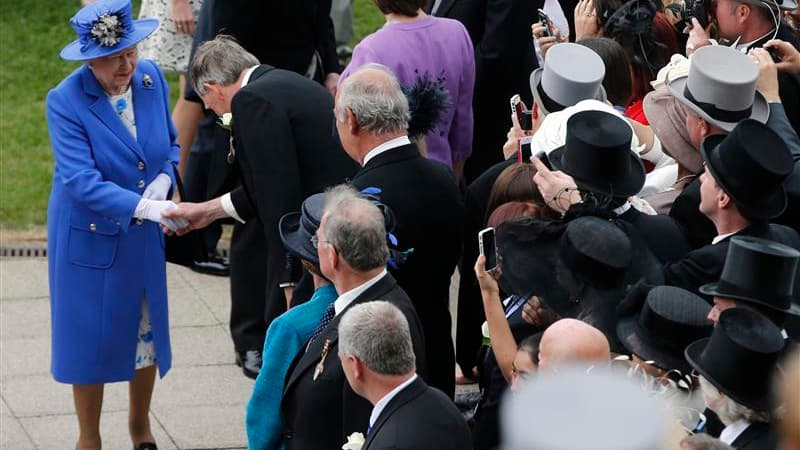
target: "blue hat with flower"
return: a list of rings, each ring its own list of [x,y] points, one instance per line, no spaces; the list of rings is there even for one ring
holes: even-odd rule
[[[148,19],[132,20],[132,6],[130,0],[100,0],[84,7],[75,14],[70,20],[70,25],[78,35],[78,39],[72,42],[62,49],[60,55],[63,60],[82,61],[110,55],[130,47],[143,40],[156,30],[160,21],[156,19]]]

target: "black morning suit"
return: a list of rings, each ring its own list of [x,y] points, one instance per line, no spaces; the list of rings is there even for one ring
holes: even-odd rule
[[[419,374],[424,373],[425,356],[424,339],[419,319],[410,300],[391,275],[387,274],[350,303],[342,312],[334,317],[324,331],[312,342],[306,351],[301,350],[288,370],[281,405],[281,412],[285,425],[286,450],[326,450],[339,449],[351,433],[358,432],[366,434],[372,405],[353,391],[346,380],[338,355],[338,324],[345,311],[355,305],[377,300],[388,301],[401,310],[408,321]],[[321,360],[325,340],[329,341],[329,350],[324,362],[324,368],[317,380],[313,379],[316,367]]]
[[[242,317],[241,324],[251,324],[252,330],[236,329],[251,340],[243,349],[260,348],[263,344],[265,326],[285,310],[285,298],[278,284],[285,280],[286,253],[278,232],[278,221],[283,214],[299,210],[304,199],[331,186],[342,183],[356,172],[357,166],[342,149],[332,133],[333,114],[333,99],[321,85],[293,72],[262,65],[255,69],[247,85],[237,92],[232,101],[233,129],[235,156],[240,171],[242,186],[231,192],[231,199],[239,215],[245,220],[256,219],[265,236],[266,265],[260,274],[251,274],[266,280],[266,292],[259,292],[260,301],[253,302],[249,317]],[[233,285],[233,289],[248,287]]]
[[[800,134],[800,74],[794,74],[782,71],[778,71],[779,94],[783,103],[790,122],[796,133]],[[789,43],[800,51],[800,39],[785,21],[781,21],[778,28],[776,39],[782,40]],[[774,32],[774,27],[768,35],[756,41],[748,47],[748,51],[753,48],[761,48],[767,41],[771,40]]]
[[[473,100],[474,128],[473,151],[465,166],[465,177],[468,182],[474,180],[489,167],[503,159],[502,146],[505,141],[507,132],[511,125],[509,99],[515,94],[519,94],[527,106],[531,108],[532,95],[529,84],[529,75],[539,66],[534,51],[530,25],[537,20],[537,9],[543,8],[544,0],[443,0],[436,12],[436,16],[454,19],[462,22],[469,33],[474,47],[476,75]]]
[[[192,56],[199,45],[221,33],[232,36],[261,62],[279,68],[305,74],[315,51],[319,53],[322,63],[316,79],[322,81],[322,73],[341,72],[336,55],[332,23],[329,16],[331,0],[299,0],[288,2],[267,2],[256,0],[204,0],[192,46]],[[261,350],[268,324],[280,309],[273,305],[265,306],[265,289],[270,290],[265,275],[268,252],[264,226],[255,219],[245,223],[234,223],[230,252],[231,276],[231,312],[230,325],[233,342],[238,351]],[[227,161],[229,133],[215,124],[216,115],[208,110],[200,124],[186,171],[188,201],[198,202],[217,197],[235,188],[239,182],[239,171]],[[188,101],[201,102],[192,87],[191,80],[187,77],[184,96]],[[210,244],[216,245],[215,237]]]
[[[781,225],[762,223],[754,223],[735,234],[724,239],[716,244],[710,244],[691,251],[683,259],[664,265],[664,280],[666,285],[676,286],[690,291],[700,295],[699,287],[705,284],[719,281],[720,276],[723,270],[731,237],[736,236],[749,236],[763,238],[783,244],[796,249],[800,249],[800,235],[793,229]]]
[[[381,188],[381,201],[390,207],[396,219],[395,233],[401,249],[414,249],[407,261],[396,270],[390,270],[413,303],[424,329],[426,351],[429,356],[427,383],[453,398],[455,389],[454,373],[455,365],[451,333],[451,319],[449,311],[449,290],[451,278],[459,258],[462,239],[461,235],[464,212],[461,196],[450,170],[445,165],[422,157],[416,145],[410,144],[389,150],[373,158],[356,174],[351,183],[358,191],[368,187]]]
[[[673,261],[681,258],[687,254],[691,249],[684,237],[680,228],[672,218],[666,216],[652,215],[645,214],[631,206],[629,210],[617,217],[634,226],[655,257],[662,263]]]
[[[468,450],[472,448],[469,430],[464,418],[449,398],[440,391],[430,387],[421,379],[417,378],[393,397],[382,411],[371,428],[362,450]]]
[[[778,441],[777,437],[769,424],[761,423],[751,423],[730,445],[738,450],[774,450],[778,448]]]

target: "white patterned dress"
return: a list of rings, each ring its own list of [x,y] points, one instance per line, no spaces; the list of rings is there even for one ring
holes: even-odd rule
[[[160,26],[153,34],[138,45],[139,57],[155,61],[164,72],[186,73],[188,67],[192,41],[192,36],[178,32],[172,17],[172,0],[142,0],[139,18],[157,18],[160,22]],[[188,0],[196,22],[201,6],[202,0]]]

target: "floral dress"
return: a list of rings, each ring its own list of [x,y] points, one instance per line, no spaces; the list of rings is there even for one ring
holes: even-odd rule
[[[172,6],[173,0],[142,0],[139,18],[157,18],[160,22],[160,26],[150,37],[141,42],[138,46],[140,57],[155,61],[163,71],[185,73],[188,67],[192,41],[192,36],[177,31],[175,24],[172,18]],[[188,0],[196,21],[201,7],[202,0]]]

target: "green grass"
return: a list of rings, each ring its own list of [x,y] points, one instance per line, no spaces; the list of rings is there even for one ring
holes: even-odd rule
[[[68,19],[78,10],[79,0],[28,0],[22,1],[0,0],[0,96],[0,229],[35,229],[45,224],[47,203],[51,182],[53,165],[45,118],[45,99],[47,92],[79,65],[65,62],[58,57],[59,50],[74,38],[74,33],[68,25]],[[370,0],[354,0],[354,23],[356,30],[356,42],[383,25],[383,17]],[[177,75],[169,75],[173,101],[177,98]],[[134,11],[138,11],[138,0],[134,4]]]

